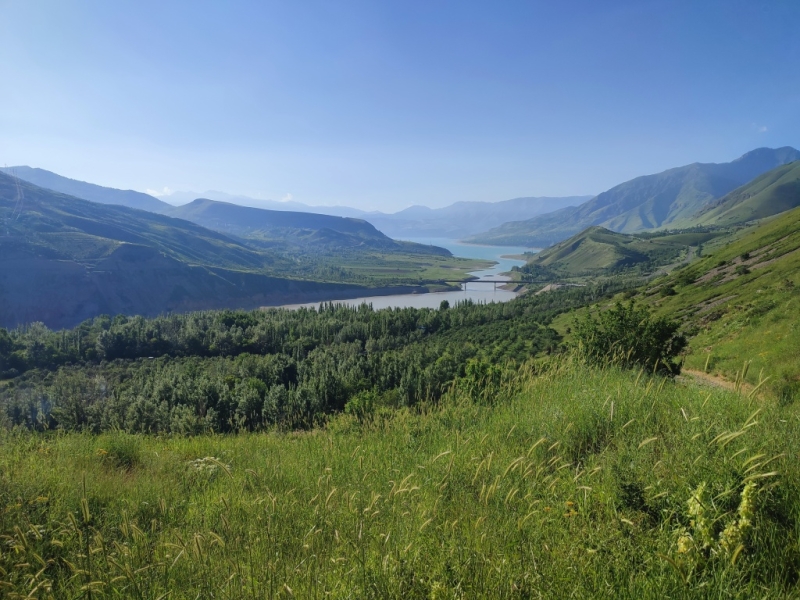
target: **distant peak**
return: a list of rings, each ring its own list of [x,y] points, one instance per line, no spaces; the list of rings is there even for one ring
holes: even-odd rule
[[[784,146],[776,149],[765,147],[757,148],[746,153],[734,161],[733,162],[743,161],[755,158],[759,158],[769,156],[773,156],[782,161],[790,161],[800,158],[800,151],[790,146]]]

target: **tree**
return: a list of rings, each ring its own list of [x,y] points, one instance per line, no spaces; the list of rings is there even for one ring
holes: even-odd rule
[[[577,351],[590,362],[602,364],[619,364],[625,367],[641,366],[649,370],[674,375],[680,372],[681,365],[674,360],[688,344],[685,336],[679,332],[679,323],[663,317],[653,317],[647,307],[638,305],[632,299],[626,306],[618,301],[613,309],[598,314],[597,319],[591,315],[576,320],[574,327]]]

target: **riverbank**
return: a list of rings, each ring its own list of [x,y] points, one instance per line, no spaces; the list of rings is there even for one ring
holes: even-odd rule
[[[526,261],[509,257],[520,254],[522,248],[482,246],[461,243],[454,240],[436,238],[428,240],[420,238],[405,240],[420,243],[430,243],[447,249],[459,258],[483,261],[486,267],[467,273],[472,278],[467,285],[444,290],[436,290],[431,285],[404,292],[374,293],[370,292],[355,297],[322,299],[322,301],[336,301],[351,306],[370,304],[376,309],[391,308],[437,308],[445,301],[451,305],[467,300],[478,303],[507,302],[516,298],[520,290],[520,285],[504,274],[510,271],[512,267],[522,265]],[[316,307],[321,301],[317,299],[283,304],[283,308],[292,309]],[[493,282],[481,282],[485,279],[495,280],[504,279],[509,281],[509,285],[500,285]]]

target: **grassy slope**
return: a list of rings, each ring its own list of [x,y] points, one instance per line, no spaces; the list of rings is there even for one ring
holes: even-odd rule
[[[705,391],[631,373],[593,371],[568,365],[533,378],[522,372],[513,387],[494,395],[495,407],[452,398],[442,408],[420,414],[400,410],[363,426],[344,414],[326,429],[307,433],[173,438],[68,435],[42,436],[0,434],[0,534],[6,536],[0,555],[7,591],[25,594],[38,585],[39,597],[75,597],[89,581],[95,591],[120,597],[154,598],[170,590],[172,598],[218,597],[449,598],[612,597],[616,598],[713,597],[783,597],[797,594],[800,466],[791,458],[798,445],[799,407],[756,401],[722,391]],[[753,530],[734,567],[724,551],[691,573],[689,559],[676,551],[677,529],[690,526],[686,503],[697,486],[704,481],[715,500],[708,508],[716,532],[733,519],[745,478],[770,471],[781,475],[758,479]],[[188,463],[209,456],[217,457],[231,472],[208,460],[202,473]],[[719,433],[743,432],[726,443]]]
[[[575,236],[537,254],[531,259],[530,264],[546,267],[563,276],[572,277],[622,268],[653,261],[662,255],[666,258],[673,259],[681,255],[694,239],[690,234],[682,236],[668,236],[645,239],[615,232],[596,226],[588,229]]]
[[[768,377],[762,389],[780,397],[800,397],[800,324],[797,317],[800,310],[800,208],[736,232],[732,241],[714,249],[712,254],[699,259],[688,266],[650,284],[639,297],[653,306],[658,314],[680,319],[686,331],[692,335],[686,365],[689,369],[704,370],[708,360],[708,372],[736,380],[746,361],[751,361],[744,380],[755,386]],[[575,314],[558,316],[552,326],[563,335],[572,324]],[[610,305],[610,300],[603,300],[598,308]],[[671,287],[675,295],[661,295]],[[707,251],[716,240],[705,246]]]
[[[800,205],[800,160],[786,165],[782,166],[759,177],[715,202],[689,220],[690,224],[724,226],[743,223],[771,216],[791,209]]]
[[[654,303],[661,314],[677,316],[685,320],[690,332],[697,331],[685,362],[689,368],[703,369],[708,359],[709,370],[734,379],[746,360],[751,362],[746,380],[757,385],[761,377],[770,377],[767,387],[779,394],[800,394],[800,324],[797,317],[800,311],[800,209],[796,209],[743,231],[735,241],[671,276],[665,285],[675,285],[676,295],[657,299]],[[655,299],[660,290],[657,286],[652,289]]]

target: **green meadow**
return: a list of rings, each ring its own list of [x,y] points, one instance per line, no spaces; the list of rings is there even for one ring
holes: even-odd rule
[[[5,431],[0,439],[0,583],[7,598],[591,598],[780,598],[800,596],[800,499],[798,406],[767,397],[704,388],[634,370],[594,369],[564,355],[508,372],[491,387],[467,389],[457,384],[435,404],[331,416],[323,427],[295,433],[266,432],[186,437]]]

